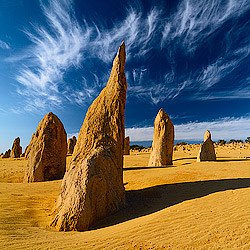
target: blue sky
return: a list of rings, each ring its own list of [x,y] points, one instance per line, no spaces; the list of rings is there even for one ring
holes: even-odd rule
[[[132,141],[152,140],[154,119],[159,109],[163,108],[170,116],[175,125],[176,139],[183,140],[201,140],[206,129],[211,129],[213,139],[245,139],[250,133],[250,2],[246,0],[227,0],[133,1],[119,1],[51,0],[47,1],[23,0],[0,0],[0,153],[10,148],[14,139],[19,135],[22,147],[26,147],[39,122],[47,112],[52,111],[61,119],[69,136],[78,133],[89,106],[106,84],[112,65],[112,61],[121,42],[125,41],[127,54],[126,71],[128,86],[126,109],[126,134],[130,136]]]

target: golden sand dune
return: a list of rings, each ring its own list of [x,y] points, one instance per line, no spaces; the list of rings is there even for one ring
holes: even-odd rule
[[[127,208],[109,217],[95,225],[90,231],[82,232],[58,232],[48,227],[52,218],[51,211],[60,192],[61,181],[52,181],[36,183],[21,183],[27,161],[23,159],[0,159],[0,249],[250,249],[250,144],[239,144],[215,147],[218,161],[214,162],[195,162],[199,147],[194,145],[177,146],[174,152],[174,165],[170,167],[147,167],[149,156],[149,152],[135,152],[124,157],[124,181],[126,190]]]

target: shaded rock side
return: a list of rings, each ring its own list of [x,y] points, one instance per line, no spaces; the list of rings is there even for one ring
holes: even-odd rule
[[[27,160],[30,152],[31,146],[30,145],[32,144],[29,144],[25,149],[24,154],[24,156]],[[34,141],[35,134],[35,132],[32,136],[30,143]]]
[[[45,115],[45,116],[39,124],[35,133],[32,137],[26,153],[28,156],[28,160],[24,178],[24,182],[34,182],[52,180],[63,178],[66,168],[67,139],[66,133],[62,123],[57,116],[51,112]]]
[[[3,158],[10,158],[11,152],[11,150],[9,148],[2,157]]]
[[[12,146],[11,155],[12,158],[20,158],[20,157],[22,153],[22,147],[20,145],[20,139],[18,136],[14,141]]]
[[[206,130],[204,137],[204,141],[201,145],[197,158],[197,162],[204,161],[214,161],[216,160],[216,156],[214,146],[213,140],[212,142],[211,138],[211,134],[209,130]]]
[[[124,140],[124,155],[129,155],[130,153],[130,139],[128,135]]]
[[[154,124],[154,133],[152,147],[149,161],[148,166],[163,166],[172,165],[172,161],[174,142],[174,126],[167,113],[164,112],[163,109],[160,109],[155,119]]]
[[[54,220],[51,225],[62,231],[75,230],[81,231],[86,230],[94,223],[107,216],[114,213],[125,205],[125,190],[123,184],[123,154],[125,131],[125,126],[124,115],[126,98],[127,84],[125,74],[125,44],[122,43],[114,60],[111,74],[106,87],[102,91],[89,108],[79,134],[69,167],[69,171],[65,175],[61,189],[61,193],[57,201]]]
[[[74,148],[76,144],[77,140],[75,136],[74,136],[68,140],[67,147],[67,154],[73,154]]]

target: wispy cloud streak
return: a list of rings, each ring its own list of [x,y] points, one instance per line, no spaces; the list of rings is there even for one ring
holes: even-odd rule
[[[108,72],[104,73],[88,67],[89,61],[103,64],[110,68],[116,49],[125,39],[127,56],[128,98],[133,97],[143,100],[147,100],[156,105],[168,99],[181,98],[201,100],[212,97],[216,99],[228,97],[240,98],[248,87],[243,79],[239,85],[229,86],[228,82],[238,81],[232,73],[240,67],[244,61],[249,59],[250,45],[250,34],[245,33],[249,20],[242,25],[237,24],[237,19],[250,10],[250,3],[246,0],[229,0],[223,1],[215,0],[211,1],[203,0],[199,1],[183,0],[167,14],[162,11],[160,6],[152,6],[151,10],[146,13],[140,8],[128,7],[126,18],[115,22],[108,29],[105,22],[88,22],[83,16],[83,21],[76,18],[72,0],[49,0],[47,5],[41,3],[41,7],[48,24],[47,28],[35,24],[31,30],[24,30],[33,45],[25,51],[26,55],[20,57],[23,64],[16,79],[20,84],[17,92],[26,97],[26,110],[33,110],[51,105],[60,105],[65,101],[73,102],[82,105],[90,102],[100,91],[108,77]],[[221,51],[212,57],[208,47],[204,48],[208,60],[195,67],[189,62],[196,56],[199,61],[203,55],[199,55],[201,47],[209,44],[223,28],[224,33],[220,41]],[[79,71],[86,68],[90,71],[75,85],[73,91],[71,85],[65,82],[65,75],[73,69]],[[155,57],[161,55],[166,67],[152,76],[152,72],[159,69],[149,61],[157,61]],[[214,92],[213,87],[220,86],[220,94]],[[187,61],[187,65],[183,66],[183,60]],[[185,91],[189,91],[190,95],[184,95]],[[181,54],[182,60],[179,59]]]
[[[3,49],[10,49],[10,46],[5,42],[1,40],[0,41],[0,48]]]
[[[106,29],[105,26],[96,23],[94,26],[96,38],[91,41],[92,54],[97,55],[99,59],[107,63],[111,62],[113,58],[114,51],[116,51],[118,45],[125,39],[126,44],[127,60],[137,56],[142,56],[146,54],[151,48],[155,43],[154,37],[159,31],[160,16],[161,12],[157,8],[153,8],[146,16],[143,16],[139,9],[135,9],[131,7],[128,11],[127,16],[124,20],[122,20],[117,23],[113,23],[113,27],[110,29]]]
[[[22,88],[18,89],[19,93],[26,96],[28,104],[30,104],[25,107],[30,110],[37,108],[45,107],[49,103],[52,105],[60,105],[62,98],[59,88],[64,84],[63,79],[64,73],[72,67],[79,67],[81,60],[81,52],[89,41],[90,31],[87,27],[81,27],[75,18],[71,5],[71,1],[60,1],[54,0],[49,2],[49,5],[42,4],[41,6],[49,24],[51,30],[38,26],[33,26],[35,32],[25,31],[30,40],[32,41],[33,45],[29,50],[27,56],[29,63],[22,69],[17,77],[17,81],[22,84]]]
[[[25,64],[20,71],[16,79],[21,85],[18,89],[19,94],[26,96],[26,110],[32,110],[38,108],[43,108],[47,105],[60,105],[64,99],[75,102],[81,105],[88,101],[95,96],[103,85],[104,82],[97,83],[97,81],[106,79],[106,75],[99,75],[93,74],[86,79],[83,75],[83,81],[78,83],[77,90],[73,92],[64,82],[64,74],[71,68],[84,67],[83,61],[93,58],[96,58],[107,64],[111,63],[115,52],[121,41],[126,40],[127,60],[132,56],[131,50],[135,50],[135,54],[140,55],[145,55],[150,49],[149,43],[153,42],[152,37],[156,31],[160,13],[157,9],[153,9],[143,18],[141,12],[130,7],[127,17],[118,23],[114,23],[112,28],[108,30],[105,26],[97,23],[87,24],[86,19],[81,25],[75,17],[72,5],[72,1],[56,1],[49,1],[49,5],[41,4],[42,9],[49,25],[47,29],[40,26],[34,25],[32,31],[24,31],[34,45],[27,51],[27,55],[18,57],[23,61],[26,60]],[[17,61],[15,57],[13,61],[10,57],[8,62]],[[64,91],[60,90],[64,87]]]
[[[250,126],[250,117],[243,117],[237,118],[231,117],[222,118],[214,121],[208,122],[194,122],[176,125],[175,126],[175,140],[193,140],[202,141],[204,136],[205,131],[208,129],[211,131],[213,140],[216,141],[220,139],[226,139],[224,140],[235,139],[245,139],[249,136]],[[130,141],[149,141],[153,139],[153,133],[154,127],[145,127],[143,128],[126,128],[126,136],[130,136]]]
[[[217,0],[207,1],[204,0],[200,1],[186,0],[182,0],[179,5],[176,12],[173,13],[165,24],[164,29],[162,33],[162,45],[165,44],[167,45],[173,41],[178,39],[178,45],[183,46],[184,50],[188,52],[195,50],[197,46],[201,43],[223,25],[227,21],[231,18],[239,16],[248,10],[250,6],[249,1],[245,0],[235,0],[221,1]]]
[[[230,0],[222,2],[218,0],[208,1],[197,1],[183,0],[171,14],[167,18],[163,18],[160,11],[155,8],[148,17],[151,17],[152,23],[156,23],[157,27],[151,35],[158,37],[149,42],[151,47],[159,49],[156,45],[160,46],[162,53],[166,53],[167,62],[167,66],[172,65],[170,70],[166,70],[165,77],[152,78],[148,78],[143,81],[139,78],[136,84],[129,86],[129,91],[131,95],[139,99],[146,98],[155,105],[168,99],[173,99],[179,97],[192,100],[213,99],[247,98],[243,91],[248,92],[248,88],[244,83],[244,79],[241,84],[236,76],[238,74],[233,74],[249,58],[250,46],[250,34],[245,31],[249,25],[249,21],[239,25],[236,20],[250,10],[250,5],[249,1],[243,0],[238,1]],[[221,50],[214,59],[206,48],[202,48],[207,55],[208,62],[201,65],[193,69],[191,65],[188,69],[183,68],[181,73],[178,59],[181,53],[183,58],[189,59],[196,56],[196,51],[205,44],[209,44],[222,31],[224,32],[223,37],[220,37]],[[234,89],[227,83],[238,82],[238,85],[234,84]],[[185,91],[189,91],[189,95],[184,95]],[[212,43],[218,43],[218,39]],[[162,41],[157,40],[160,36]],[[137,43],[140,45],[148,43]],[[140,55],[144,55],[141,51]],[[216,90],[212,89],[216,86]],[[232,22],[234,24],[229,26]],[[144,36],[147,37],[146,32]]]

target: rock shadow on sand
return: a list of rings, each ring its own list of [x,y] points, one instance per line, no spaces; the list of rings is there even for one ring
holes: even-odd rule
[[[239,162],[246,161],[250,161],[250,158],[241,158],[237,159],[233,158],[232,159],[228,158],[226,159],[218,159],[215,161],[220,162]]]
[[[138,190],[131,190],[126,192],[127,207],[115,214],[104,219],[97,224],[93,225],[90,229],[91,230],[102,228],[113,225],[121,223],[132,219],[151,214],[158,211],[185,201],[203,197],[213,193],[229,190],[233,190],[242,188],[246,188],[250,187],[250,178],[239,178],[235,179],[231,179],[213,180],[203,181],[189,182],[170,184],[165,184]]]
[[[167,166],[151,166],[153,167],[148,166],[134,167],[127,167],[123,168],[124,171],[131,170],[140,170],[155,169],[161,169],[168,168],[177,167],[173,165],[169,165]]]
[[[197,157],[184,157],[186,158],[182,158],[174,159],[173,162],[175,161],[184,160],[190,160],[197,159]]]

